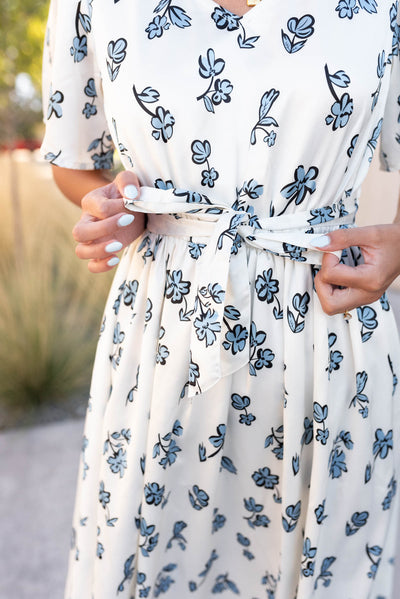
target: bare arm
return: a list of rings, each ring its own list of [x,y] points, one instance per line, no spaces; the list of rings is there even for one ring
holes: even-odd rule
[[[140,195],[140,182],[134,173],[128,171],[120,172],[112,182],[107,171],[92,171],[69,169],[58,167],[53,167],[53,176],[57,185],[64,195],[71,201],[82,208],[81,218],[73,229],[73,236],[77,242],[76,253],[79,258],[89,260],[88,265],[89,272],[96,273],[108,271],[118,264],[119,260],[116,253],[134,241],[144,231],[144,215],[139,213],[134,214],[124,208],[123,197],[127,193]]]
[[[70,201],[81,207],[81,202],[83,197],[92,190],[110,183],[111,179],[107,171],[103,170],[80,170],[64,168],[52,165],[52,172],[54,180],[60,190]]]

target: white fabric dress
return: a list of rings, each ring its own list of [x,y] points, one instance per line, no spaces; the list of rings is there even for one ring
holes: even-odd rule
[[[180,599],[238,595],[246,599],[391,599],[395,545],[399,456],[399,343],[388,299],[352,311],[352,319],[324,314],[312,285],[322,254],[311,247],[316,235],[353,223],[361,186],[381,133],[383,168],[400,169],[400,75],[398,3],[390,0],[265,0],[240,18],[209,0],[52,0],[45,50],[44,91],[47,130],[42,150],[50,162],[66,168],[110,168],[115,145],[125,168],[135,170],[143,185],[141,198],[130,207],[148,213],[148,230],[125,251],[114,280],[102,323],[83,438],[65,599],[127,599],[166,596]],[[343,261],[356,265],[361,258],[357,247],[343,252]]]

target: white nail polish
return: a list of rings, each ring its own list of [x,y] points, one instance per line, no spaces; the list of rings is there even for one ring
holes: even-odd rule
[[[114,266],[118,264],[120,260],[119,259],[118,257],[112,257],[107,263],[108,266]]]
[[[138,191],[136,186],[132,184],[130,184],[125,187],[123,191],[124,197],[131,200],[135,200],[136,199],[138,195]]]
[[[330,243],[330,237],[326,235],[322,235],[313,241],[312,244],[314,247],[321,248],[328,246]]]
[[[125,214],[118,219],[117,223],[119,227],[122,227],[130,225],[134,220],[135,219],[135,215]]]
[[[117,252],[122,249],[123,245],[123,244],[117,241],[116,242],[112,242],[108,244],[105,248],[105,251],[108,253],[112,253]]]

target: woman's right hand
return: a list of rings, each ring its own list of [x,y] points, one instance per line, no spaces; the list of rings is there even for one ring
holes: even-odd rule
[[[136,175],[129,171],[123,171],[117,175],[112,183],[95,189],[84,196],[81,203],[82,209],[82,214],[80,219],[73,229],[72,233],[74,238],[78,243],[76,247],[76,254],[80,258],[88,261],[88,270],[93,273],[105,272],[115,267],[119,261],[116,253],[134,241],[144,231],[144,214],[126,210],[123,201],[124,196],[134,200],[135,193],[140,196],[140,184]]]

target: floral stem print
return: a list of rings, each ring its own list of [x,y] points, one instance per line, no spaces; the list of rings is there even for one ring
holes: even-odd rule
[[[368,396],[363,393],[368,379],[368,374],[364,371],[361,372],[357,372],[356,377],[356,395],[352,399],[350,403],[349,408],[353,406],[354,408],[358,403],[359,407],[358,412],[362,415],[363,419],[368,417],[368,406],[364,404],[369,402]]]
[[[347,521],[345,530],[346,536],[351,536],[357,533],[360,529],[362,527],[366,525],[369,515],[369,511],[365,511],[361,512],[355,512],[351,517],[351,522]]]
[[[269,268],[268,271],[264,270],[262,275],[258,275],[255,284],[255,288],[257,296],[260,301],[265,301],[269,304],[276,301],[277,305],[273,309],[273,314],[276,320],[279,320],[283,318],[283,312],[278,298],[279,288],[279,281],[272,278],[273,272],[272,268]]]
[[[275,429],[272,426],[271,430],[271,434],[266,437],[264,444],[264,449],[276,443],[277,446],[272,449],[272,451],[278,460],[283,460],[283,437],[284,439],[283,425],[281,425]]]
[[[297,52],[303,48],[308,38],[312,36],[314,32],[315,19],[312,15],[306,14],[298,19],[294,17],[288,20],[287,25],[288,30],[293,35],[292,40],[282,29],[281,32],[282,42],[285,49],[290,55]],[[300,39],[300,41],[296,41],[296,37]]]
[[[270,147],[274,146],[276,139],[276,134],[274,130],[267,130],[271,125],[279,128],[279,126],[275,118],[268,116],[269,111],[276,100],[279,96],[280,92],[273,88],[263,94],[260,102],[259,113],[259,120],[253,128],[250,135],[250,143],[255,146],[256,142],[256,130],[262,130],[265,134],[263,141]]]
[[[74,62],[81,62],[87,55],[87,35],[91,30],[91,1],[89,4],[90,14],[83,14],[81,11],[81,0],[78,4],[75,19],[75,27],[76,35],[73,39],[72,45],[70,48],[70,53],[74,60]],[[81,27],[84,33],[81,36]]]
[[[90,156],[93,161],[93,165],[94,169],[108,169],[112,168],[113,162],[113,155],[114,149],[113,147],[111,135],[107,134],[104,130],[101,137],[93,140],[90,144],[87,150],[89,152],[96,149],[100,146],[100,151],[95,153]]]
[[[211,146],[209,141],[205,139],[202,143],[200,140],[194,140],[191,145],[192,155],[192,161],[196,164],[202,164],[206,163],[207,169],[203,170],[201,174],[202,178],[201,185],[210,187],[210,188],[214,187],[215,181],[219,178],[219,174],[212,166],[211,169],[208,159],[211,154]]]
[[[334,87],[347,88],[350,83],[350,77],[342,70],[338,71],[330,75],[327,64],[325,64],[325,74],[328,86],[331,93],[335,100],[331,107],[331,113],[325,119],[326,125],[332,125],[333,131],[346,126],[353,111],[353,100],[347,92],[343,94],[339,98]]]
[[[123,429],[119,432],[117,431],[110,434],[109,432],[103,448],[103,456],[111,449],[112,455],[108,457],[107,462],[109,464],[111,472],[115,473],[119,473],[121,479],[122,478],[127,467],[126,452],[123,448],[124,444],[129,444],[131,439],[131,433],[130,429]]]
[[[372,99],[371,112],[373,111],[377,104],[381,88],[382,82],[382,78],[384,77],[386,65],[387,63],[385,59],[385,51],[383,50],[378,56],[377,66],[378,86],[375,92],[371,95]]]
[[[332,573],[329,569],[332,564],[336,561],[336,557],[332,556],[325,558],[322,563],[320,573],[315,582],[314,589],[317,589],[319,580],[323,580],[323,586],[326,587],[330,586],[331,581],[332,577]]]
[[[375,310],[370,306],[362,306],[357,309],[357,313],[358,319],[362,325],[360,333],[361,337],[363,343],[369,340],[373,334],[373,330],[377,328],[378,324],[377,319],[377,314]],[[364,330],[367,329],[367,332]]]
[[[204,93],[197,97],[197,100],[203,100],[206,110],[213,113],[215,112],[214,107],[218,105],[222,102],[228,103],[232,100],[230,95],[233,90],[233,86],[228,79],[214,79],[225,69],[225,61],[221,58],[216,59],[214,49],[208,48],[206,56],[199,56],[199,73],[202,78],[211,80],[207,89]]]
[[[110,60],[111,61],[107,60],[107,70],[111,81],[115,81],[120,69],[121,63],[126,59],[126,54],[127,42],[125,38],[120,38],[115,41],[110,41],[107,48],[107,53]]]
[[[247,411],[247,409],[250,405],[251,401],[248,396],[241,396],[237,393],[231,394],[231,403],[233,408],[239,411],[244,411],[244,414],[241,414],[239,418],[239,423],[244,424],[250,426],[256,418],[253,414]]]
[[[240,30],[243,32],[238,34],[237,40],[239,47],[245,49],[251,49],[255,47],[254,44],[259,38],[259,36],[246,37],[246,33],[242,21],[243,17],[234,14],[222,7],[218,6],[214,10],[211,16],[215,23],[217,28],[221,30],[225,29],[229,32]]]
[[[172,5],[172,0],[161,0],[154,10],[153,13],[159,13],[149,24],[145,30],[148,35],[148,39],[160,38],[170,27],[172,25],[182,29],[190,26],[191,17],[186,12],[184,9],[176,5]]]
[[[228,577],[228,573],[222,574],[217,577],[211,591],[213,594],[217,594],[221,593],[226,590],[229,590],[235,594],[240,594],[236,584]]]
[[[388,362],[392,375],[393,386],[392,395],[393,396],[396,390],[396,389],[398,382],[398,378],[393,369],[393,364],[389,354],[388,353],[387,359],[388,357]]]
[[[97,114],[97,108],[94,102],[97,95],[95,86],[95,82],[93,78],[89,78],[85,87],[84,90],[85,95],[89,98],[91,98],[91,102],[86,102],[82,112],[88,120],[92,116]]]
[[[382,429],[378,428],[375,432],[375,439],[372,450],[374,458],[374,464],[368,463],[366,467],[364,479],[365,484],[369,482],[371,479],[377,458],[386,459],[388,455],[390,450],[393,450],[393,433],[392,429],[388,430],[387,434],[385,435]]]
[[[120,584],[119,585],[117,591],[117,593],[125,591],[124,590],[124,585],[127,581],[132,579],[133,578],[134,570],[134,566],[132,566],[133,562],[134,562],[135,554],[131,554],[125,561],[124,566],[124,577]]]
[[[322,445],[326,445],[329,434],[329,429],[326,428],[325,421],[328,416],[328,405],[321,406],[318,402],[314,402],[313,411],[313,417],[315,422],[322,424],[322,428],[317,429],[316,440],[317,441],[321,442]]]
[[[166,550],[172,548],[174,540],[176,541],[181,550],[185,551],[187,541],[185,537],[183,536],[182,532],[188,525],[183,521],[176,521],[173,527],[173,534],[167,543]]]
[[[366,543],[366,552],[368,557],[372,563],[369,571],[366,575],[370,578],[375,579],[378,568],[381,561],[380,557],[382,553],[382,549],[379,545],[369,546]],[[378,557],[380,559],[374,559]]]
[[[208,575],[213,564],[219,557],[215,549],[213,549],[210,556],[205,565],[204,570],[201,571],[198,576],[201,580],[197,583],[194,581],[189,581],[189,591],[192,592],[196,591],[205,581]]]
[[[377,0],[339,0],[338,4],[335,10],[338,14],[339,18],[345,18],[352,19],[354,14],[359,14],[360,9],[365,11],[371,14],[377,12]]]
[[[162,437],[158,433],[158,442],[154,445],[153,450],[153,459],[160,455],[161,451],[165,454],[158,463],[166,470],[167,465],[172,465],[176,461],[177,457],[177,453],[181,451],[180,447],[176,443],[175,439],[172,438],[172,434],[173,436],[178,437],[182,435],[183,429],[180,424],[179,420],[175,420],[172,430]]]
[[[288,201],[282,211],[277,215],[280,216],[286,211],[290,204],[294,201],[296,206],[301,204],[305,200],[307,193],[312,194],[316,191],[316,184],[315,179],[318,177],[319,171],[318,167],[312,165],[306,172],[304,167],[301,163],[294,172],[294,181],[284,186],[281,190],[281,195]]]
[[[308,305],[310,300],[310,296],[307,291],[302,295],[299,293],[295,294],[292,301],[293,308],[297,311],[297,315],[295,319],[293,312],[287,306],[287,317],[288,323],[290,328],[293,333],[300,333],[304,328],[305,324],[305,320],[300,320],[301,318],[305,319],[305,317],[308,311]]]
[[[168,573],[171,572],[177,567],[177,564],[170,563],[165,566],[162,569],[158,574],[155,581],[154,590],[154,597],[159,597],[160,593],[165,593],[169,590],[171,586],[175,581]]]
[[[251,178],[249,181],[245,181],[240,189],[236,187],[236,199],[231,208],[236,211],[243,211],[249,216],[248,225],[257,229],[261,228],[257,214],[255,214],[254,206],[249,205],[249,201],[257,199],[262,196],[264,190],[263,185],[259,185],[257,181]]]
[[[286,508],[285,513],[287,517],[282,516],[282,522],[284,530],[288,533],[292,532],[296,528],[301,512],[301,499],[294,505],[290,505]]]
[[[155,112],[153,112],[145,106],[145,104],[157,102],[159,98],[159,92],[151,87],[147,87],[140,93],[137,92],[135,85],[133,87],[133,91],[135,98],[143,110],[152,117],[151,124],[153,128],[152,134],[155,140],[162,139],[165,143],[173,136],[173,127],[175,123],[175,119],[168,110],[165,109],[161,106],[157,106]]]
[[[121,345],[123,342],[125,337],[125,333],[120,330],[120,324],[121,323],[117,322],[114,328],[113,341],[114,347],[114,353],[109,356],[111,362],[114,369],[115,369],[119,366],[123,351]]]
[[[209,501],[209,497],[208,493],[204,490],[200,489],[198,485],[193,485],[192,491],[188,491],[189,500],[192,506],[195,510],[200,510],[208,506]]]
[[[263,349],[258,346],[263,344],[266,338],[266,333],[263,331],[257,331],[255,323],[252,321],[250,329],[250,345],[251,351],[249,361],[249,374],[252,376],[257,376],[257,371],[262,369],[263,367],[270,368],[274,365],[272,363],[276,355],[269,349]]]
[[[350,450],[353,449],[353,442],[351,438],[350,432],[341,431],[335,439],[334,444],[329,457],[328,466],[329,470],[329,474],[333,479],[338,478],[342,476],[343,472],[347,472],[347,468],[345,460],[345,454],[340,445],[344,445],[345,448]]]
[[[106,513],[106,522],[107,526],[115,527],[114,525],[118,520],[118,518],[110,518],[110,511],[108,505],[110,501],[111,493],[105,490],[104,482],[102,481],[100,482],[99,497],[99,501]]]
[[[221,304],[224,296],[224,292],[218,283],[214,283],[200,289],[196,296],[194,307],[194,311],[196,314],[200,309],[200,313],[194,321],[194,325],[197,337],[200,341],[205,341],[206,347],[214,344],[217,338],[217,333],[221,333],[221,324],[218,320],[218,313],[210,307],[210,301],[207,301],[208,298],[212,299],[215,303]]]
[[[329,357],[329,364],[325,369],[328,373],[328,380],[330,380],[330,376],[332,372],[338,370],[343,359],[343,355],[340,351],[331,349],[337,340],[337,335],[334,333],[329,333],[328,338],[328,345],[330,350]]]
[[[314,575],[315,562],[313,559],[317,552],[317,548],[311,546],[311,540],[307,537],[304,542],[303,547],[303,555],[304,557],[302,561],[302,569],[301,571],[303,576],[309,577]]]
[[[384,499],[382,503],[382,508],[384,511],[390,509],[392,500],[396,494],[397,488],[397,483],[396,478],[392,477],[388,485],[388,492]]]
[[[142,507],[140,504],[138,511],[138,515],[135,519],[135,523],[136,527],[140,533],[140,537],[144,538],[143,542],[139,544],[140,551],[144,557],[149,557],[149,554],[154,550],[158,543],[159,533],[153,535],[156,528],[154,524],[148,525],[146,521],[141,515]]]
[[[257,504],[254,498],[250,497],[249,499],[244,498],[244,504],[246,511],[250,512],[250,516],[242,516],[247,522],[250,527],[254,529],[259,527],[263,527],[267,528],[270,522],[270,520],[265,514],[261,514],[264,508],[263,504]]]

